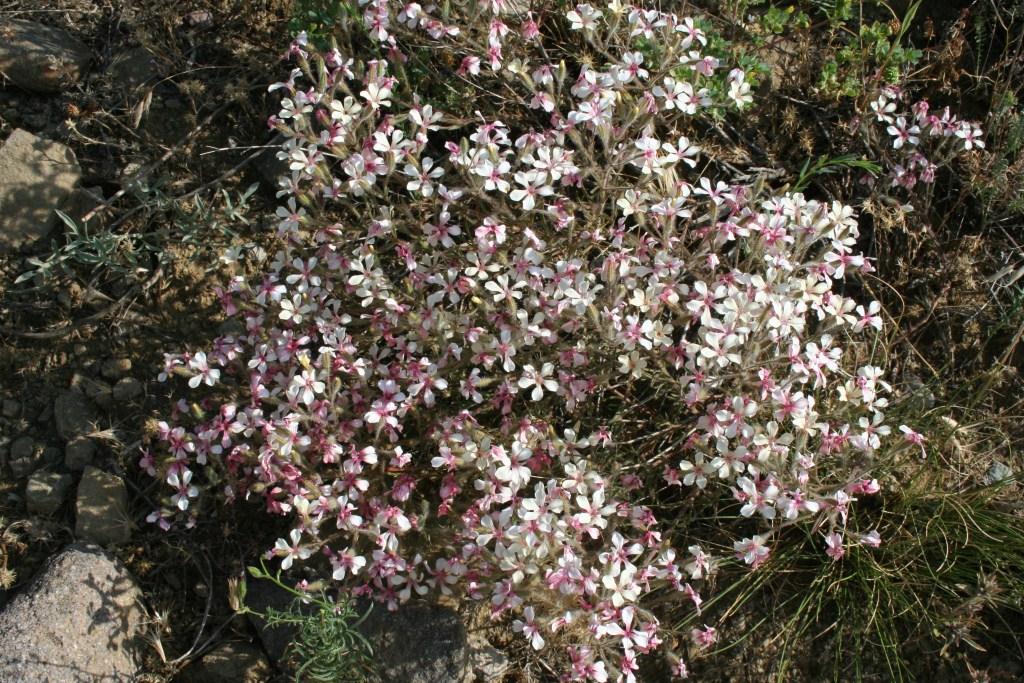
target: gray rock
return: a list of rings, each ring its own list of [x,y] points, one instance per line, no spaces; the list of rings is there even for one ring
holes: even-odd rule
[[[126,377],[119,380],[114,386],[112,390],[112,394],[114,402],[130,402],[142,396],[144,392],[144,388],[141,382],[134,378]]]
[[[1011,468],[999,461],[994,461],[982,478],[984,485],[993,485],[1011,478],[1014,474]]]
[[[64,30],[30,21],[6,19],[0,29],[0,72],[14,84],[26,90],[44,94],[54,94],[60,92],[66,83],[78,81],[87,68],[92,56],[88,47]]]
[[[19,417],[21,410],[21,404],[19,401],[12,399],[4,399],[2,409],[3,416],[7,418],[12,419]]]
[[[28,476],[39,466],[42,452],[42,448],[38,446],[31,437],[25,436],[17,439],[11,444],[9,454],[9,462],[14,478],[22,478]]]
[[[122,564],[93,545],[75,544],[53,557],[26,589],[14,596],[0,614],[0,683],[54,682],[69,683],[101,682],[110,683],[134,680],[141,668],[142,656],[146,646],[143,636],[145,614],[140,606],[143,595]]]
[[[471,638],[471,648],[469,654],[469,663],[472,675],[470,680],[477,681],[481,683],[490,683],[502,680],[510,666],[509,659],[504,653],[490,645],[486,640],[482,639],[475,641]]]
[[[132,363],[130,359],[126,358],[112,358],[103,362],[100,371],[102,376],[109,381],[116,381],[126,375],[132,368]]]
[[[9,465],[13,475],[17,479],[23,478],[28,476],[35,471],[38,464],[37,460],[33,458],[9,458]]]
[[[72,379],[72,388],[79,391],[88,399],[104,410],[109,410],[113,404],[112,386],[104,381],[91,378],[76,372]]]
[[[4,218],[0,232],[0,251],[15,249],[45,237],[51,232],[59,219],[53,210],[61,207],[80,177],[80,169],[72,151],[62,144],[42,139],[24,130],[18,129],[11,133],[0,149],[0,213]]]
[[[77,391],[69,390],[59,395],[55,402],[54,408],[57,430],[62,439],[67,441],[94,431],[95,427],[95,417],[86,397]]]
[[[36,422],[40,424],[46,424],[52,419],[53,415],[52,407],[49,405],[45,405],[40,411],[36,418]]]
[[[95,442],[91,439],[87,437],[77,437],[69,441],[65,449],[65,465],[69,470],[76,471],[81,471],[87,466],[92,464],[97,448]]]
[[[52,515],[59,510],[72,483],[72,479],[70,475],[51,472],[44,472],[33,475],[28,481],[26,488],[26,502],[28,511],[33,514]]]
[[[190,670],[183,671],[185,679],[194,683],[263,683],[271,677],[271,666],[267,658],[259,648],[249,643],[241,642],[229,642],[220,645],[202,657],[199,663]]]
[[[50,466],[55,466],[60,464],[63,459],[63,454],[60,448],[53,446],[46,446],[42,451],[41,460],[43,465]]]
[[[376,603],[358,629],[371,644],[379,678],[382,683],[462,683],[469,671],[469,647],[466,630],[458,614],[449,608],[423,603],[407,603],[394,613]],[[291,603],[291,597],[267,581],[249,581],[246,604],[260,613],[268,607],[284,609]],[[273,661],[280,664],[288,644],[296,635],[295,629],[287,627],[267,628],[260,618],[252,619],[265,649]],[[360,600],[358,611],[364,615],[368,604]]]
[[[10,457],[13,459],[19,459],[32,457],[36,449],[35,441],[29,436],[22,436],[17,439],[11,444],[10,451]]]
[[[126,542],[130,539],[132,525],[127,512],[127,493],[123,479],[90,466],[85,468],[83,475],[78,487],[76,507],[76,536],[104,546],[114,545]]]
[[[152,53],[144,47],[135,47],[116,54],[112,59],[109,68],[109,73],[115,85],[127,91],[132,91],[157,79],[160,75]]]

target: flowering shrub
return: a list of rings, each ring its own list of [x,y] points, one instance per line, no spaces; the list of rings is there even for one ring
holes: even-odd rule
[[[870,475],[871,458],[890,431],[883,416],[889,389],[865,345],[883,325],[878,306],[840,294],[839,282],[871,265],[855,251],[858,224],[852,208],[716,179],[698,144],[707,112],[742,111],[753,102],[747,75],[702,52],[708,39],[698,20],[621,5],[578,5],[563,15],[534,13],[502,0],[452,10],[361,0],[366,29],[383,56],[360,64],[336,49],[316,55],[300,35],[289,52],[296,62],[271,125],[286,136],[277,230],[280,248],[261,280],[233,279],[220,295],[226,313],[244,320],[244,333],[218,338],[208,351],[168,356],[162,379],[181,375],[192,390],[207,392],[198,421],[182,400],[140,464],[170,486],[166,507],[150,515],[156,523],[191,522],[211,497],[256,499],[293,527],[270,551],[285,569],[304,561],[358,594],[371,595],[392,608],[415,596],[438,593],[484,600],[538,651],[551,643],[564,650],[568,680],[634,680],[638,658],[668,641],[655,611],[674,595],[700,613],[702,584],[724,561],[762,566],[781,527],[811,521],[828,556],[838,560],[855,545],[878,546],[878,534],[844,534],[848,505],[880,488]],[[723,514],[722,528],[744,528],[729,555],[715,552],[708,539],[679,538],[646,502],[657,487],[737,500],[740,524]],[[405,73],[409,51],[425,42],[456,57],[449,75],[480,93],[472,118],[445,113],[396,74]],[[691,633],[696,649],[716,642],[714,627]],[[681,653],[667,652],[677,674],[687,675]],[[660,446],[652,455],[635,446],[654,437]]]

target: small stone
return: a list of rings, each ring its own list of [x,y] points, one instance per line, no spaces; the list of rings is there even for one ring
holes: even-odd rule
[[[24,458],[16,458],[10,457],[9,462],[10,468],[13,475],[16,479],[27,477],[35,470],[38,463],[34,459]]]
[[[192,27],[203,27],[211,25],[213,21],[213,16],[209,11],[201,10],[195,10],[186,15],[185,22]]]
[[[28,436],[24,436],[17,439],[11,444],[10,451],[10,457],[13,459],[20,459],[32,457],[35,450],[35,444],[33,439]]]
[[[44,405],[35,419],[38,424],[46,424],[52,419],[53,415],[52,407],[49,405]]]
[[[153,54],[143,47],[136,47],[119,53],[112,58],[109,69],[109,73],[115,85],[127,91],[132,91],[156,79],[160,75],[156,67]]]
[[[1004,481],[1013,477],[1013,470],[1005,464],[999,461],[994,461],[985,474],[982,479],[984,484],[990,486]]]
[[[46,237],[59,220],[54,210],[60,208],[80,177],[80,169],[72,151],[62,144],[42,139],[24,130],[15,129],[0,148],[0,214],[5,218],[0,225],[0,251],[16,249]]]
[[[66,83],[78,81],[91,61],[91,53],[88,47],[64,30],[32,21],[7,19],[0,28],[0,71],[14,84],[26,90],[43,94],[55,94],[60,92]]]
[[[485,641],[481,642],[471,642],[471,648],[469,654],[469,664],[472,671],[472,676],[471,680],[483,683],[489,683],[502,680],[509,668],[510,664],[508,657]]]
[[[78,487],[76,510],[76,535],[84,539],[106,546],[128,542],[131,534],[131,523],[127,511],[127,493],[123,479],[90,466],[86,467]]]
[[[21,404],[19,401],[12,399],[6,399],[3,401],[2,412],[4,417],[12,419],[17,418],[21,412]]]
[[[271,673],[270,663],[260,649],[249,643],[239,642],[229,642],[221,645],[204,655],[196,667],[192,676],[185,677],[194,683],[262,683],[270,679]]]
[[[87,466],[92,464],[97,448],[95,443],[91,438],[84,437],[77,437],[68,442],[65,449],[65,465],[69,470],[76,471],[81,471]]]
[[[59,395],[54,404],[54,409],[57,430],[60,437],[66,441],[90,433],[95,429],[93,413],[86,397],[77,391],[69,390]]]
[[[29,476],[38,467],[41,454],[41,448],[38,449],[32,438],[26,436],[16,440],[11,444],[9,454],[9,462],[12,473],[15,478],[21,478]]]
[[[113,358],[105,361],[101,367],[100,374],[106,379],[110,381],[116,381],[126,375],[132,369],[132,363],[130,359],[126,358]]]
[[[81,390],[86,397],[104,410],[109,410],[112,406],[113,402],[112,389],[111,385],[105,381],[93,379],[77,373],[73,379],[73,386]]]
[[[42,450],[41,461],[46,466],[57,466],[63,459],[63,454],[60,448],[53,446],[47,446]]]
[[[43,472],[31,476],[26,486],[26,503],[28,511],[33,514],[52,515],[59,510],[72,483],[71,475],[61,474],[54,472]]]
[[[129,377],[125,377],[118,381],[114,386],[112,392],[114,401],[119,403],[133,401],[143,395],[144,391],[143,385],[139,380]]]
[[[4,683],[44,681],[78,683],[101,681],[134,681],[141,671],[148,645],[145,640],[147,617],[143,609],[143,596],[136,583],[121,563],[94,545],[75,544],[56,555],[25,589],[14,595],[0,613],[0,680]]]

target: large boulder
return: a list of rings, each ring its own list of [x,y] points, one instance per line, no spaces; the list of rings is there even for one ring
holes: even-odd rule
[[[60,143],[43,139],[18,128],[10,134],[0,149],[0,215],[4,216],[0,229],[0,251],[16,249],[47,236],[59,220],[54,211],[62,206],[80,177],[80,169],[72,150]]]
[[[141,667],[141,658],[146,646],[143,637],[144,612],[140,606],[141,592],[122,564],[95,545],[71,545],[53,558],[28,587],[13,597],[0,613],[0,683],[54,682],[69,683],[117,682],[134,680]]]
[[[59,93],[65,85],[79,80],[87,68],[91,58],[91,53],[88,47],[64,30],[32,21],[7,19],[0,24],[0,71],[6,79],[25,90],[45,94]]]

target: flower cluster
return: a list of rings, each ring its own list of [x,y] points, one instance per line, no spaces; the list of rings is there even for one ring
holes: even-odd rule
[[[915,102],[904,112],[906,92],[897,86],[886,86],[870,104],[869,131],[871,137],[882,129],[890,137],[894,158],[889,165],[890,186],[911,190],[919,183],[932,184],[937,171],[959,153],[985,147],[982,130],[976,122],[958,119],[947,106],[938,114],[932,112],[930,103],[923,99]]]
[[[890,387],[857,340],[882,328],[879,306],[840,294],[843,278],[872,266],[854,250],[859,228],[852,208],[792,194],[777,196],[714,176],[714,160],[702,161],[700,116],[710,108],[739,111],[753,102],[745,74],[702,52],[708,40],[698,21],[618,3],[577,5],[563,16],[536,15],[506,0],[479,3],[479,13],[363,0],[366,30],[383,57],[360,64],[336,49],[317,55],[301,36],[289,51],[297,66],[287,81],[271,86],[284,97],[271,125],[285,135],[277,230],[280,248],[261,278],[233,278],[220,295],[226,312],[244,322],[244,333],[219,338],[204,352],[167,356],[163,379],[178,376],[209,397],[198,422],[183,401],[141,465],[169,485],[167,506],[150,516],[155,523],[194,522],[215,481],[226,498],[254,499],[293,526],[269,551],[286,569],[300,561],[393,608],[416,595],[454,593],[486,602],[537,650],[554,643],[564,650],[567,680],[635,680],[638,657],[662,648],[666,639],[650,597],[677,601],[700,614],[704,583],[723,562],[763,565],[780,527],[814,519],[825,553],[838,560],[850,545],[878,545],[877,533],[849,539],[843,534],[850,504],[879,490],[868,469],[889,429],[883,416]],[[742,519],[733,557],[713,553],[710,541],[668,535],[648,504],[650,487],[723,497]],[[447,114],[397,76],[407,58],[406,42],[438,41],[456,59],[450,76],[481,94],[472,118]],[[634,445],[654,432],[664,446],[639,458]],[[692,632],[694,650],[715,642],[714,627]],[[643,406],[658,406],[657,424],[645,422]],[[655,58],[636,49],[640,40],[658,45]],[[678,675],[687,674],[681,655],[668,653]]]

